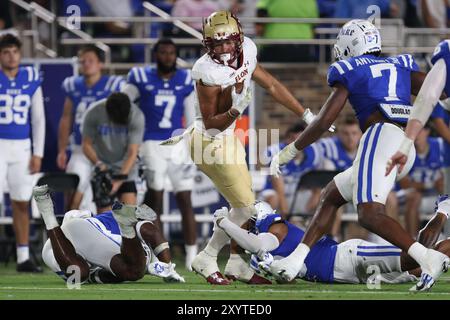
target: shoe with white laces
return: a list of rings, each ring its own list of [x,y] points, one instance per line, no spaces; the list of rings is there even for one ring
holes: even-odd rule
[[[222,285],[227,285],[231,282],[224,278],[220,272],[217,263],[217,258],[209,255],[205,251],[201,251],[194,259],[191,265],[193,271],[199,274],[206,279],[209,283],[213,284]]]
[[[410,292],[414,292],[429,291],[438,279],[443,273],[447,272],[450,264],[450,258],[442,253],[432,249],[428,249],[428,261],[427,266],[422,266],[422,272],[421,277],[418,283],[414,287],[410,288]]]

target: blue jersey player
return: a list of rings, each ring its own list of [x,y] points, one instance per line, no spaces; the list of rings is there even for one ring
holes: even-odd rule
[[[81,75],[68,77],[63,82],[62,89],[66,96],[64,104],[63,114],[59,124],[58,141],[58,149],[57,164],[59,168],[78,175],[80,179],[76,192],[73,197],[71,205],[71,209],[75,209],[79,208],[84,194],[90,190],[90,179],[93,168],[93,166],[83,153],[81,146],[82,138],[80,129],[85,115],[90,106],[95,102],[107,97],[113,92],[118,92],[125,83],[124,79],[119,76],[102,75],[102,70],[104,63],[104,57],[102,52],[96,46],[86,46],[79,50],[78,55]],[[67,149],[71,135],[71,157],[67,164]]]
[[[124,90],[129,96],[132,101],[138,101],[140,108],[145,116],[145,127],[144,142],[141,147],[141,157],[146,168],[146,176],[148,191],[145,202],[159,214],[163,211],[163,193],[167,176],[169,177],[174,191],[178,207],[181,211],[186,253],[186,266],[189,270],[191,263],[197,253],[196,238],[196,226],[191,201],[191,192],[194,181],[195,167],[191,159],[186,145],[181,143],[173,146],[159,146],[160,142],[170,138],[175,131],[183,130],[183,115],[188,122],[193,118],[194,110],[193,92],[194,86],[190,71],[176,68],[177,48],[171,39],[161,39],[155,44],[153,51],[156,61],[156,68],[150,67],[138,67],[132,68],[128,75],[128,83]]]
[[[271,267],[274,273],[288,280],[293,278],[299,272],[310,249],[327,231],[329,225],[334,219],[338,208],[348,202],[352,201],[357,210],[359,223],[368,230],[378,235],[410,255],[422,268],[422,278],[412,290],[419,291],[430,289],[439,276],[446,271],[450,261],[448,257],[417,242],[404,230],[398,222],[385,214],[385,205],[387,196],[392,189],[396,180],[407,174],[413,163],[415,156],[414,147],[408,151],[409,159],[400,175],[395,169],[385,176],[386,163],[399,147],[404,134],[401,125],[407,122],[411,110],[410,95],[417,94],[424,78],[411,55],[402,55],[385,58],[381,57],[381,41],[378,29],[366,20],[352,20],[341,28],[334,48],[337,61],[331,65],[328,74],[328,82],[333,91],[318,116],[298,138],[296,142],[286,147],[275,157],[271,165],[277,167],[293,157],[298,150],[302,150],[317,139],[337,117],[348,98],[356,114],[363,134],[354,163],[349,169],[335,176],[334,180],[330,182],[322,194],[322,199],[314,217],[299,246],[286,258],[274,262]]]
[[[340,244],[328,237],[322,237],[311,249],[306,258],[302,268],[295,277],[308,281],[327,283],[372,283],[377,280],[389,283],[401,283],[415,280],[420,271],[416,270],[418,265],[407,253],[392,245],[381,245],[365,241],[361,239],[350,239]],[[227,208],[218,209],[214,214],[215,225],[222,229],[243,248],[252,254],[251,266],[264,274],[267,270],[270,276],[270,265],[276,261],[290,255],[301,241],[305,233],[301,228],[286,221],[265,202],[259,202],[255,204],[256,214],[245,224],[248,231],[241,228],[229,220],[229,213]],[[431,246],[435,245],[440,229],[433,226],[437,223],[441,224],[447,218],[450,211],[450,200],[446,197],[439,197],[436,208],[436,215],[431,222],[420,233],[419,238]],[[446,255],[450,254],[450,240],[446,240],[437,244],[435,248]],[[375,278],[374,270],[379,270],[379,279]]]
[[[42,249],[42,256],[44,261],[49,268],[69,283],[70,277],[74,267],[78,267],[80,284],[86,281],[93,283],[116,283],[124,281],[135,281],[141,278],[145,272],[161,277],[166,281],[184,282],[183,278],[174,270],[176,264],[172,264],[169,245],[153,223],[157,215],[147,206],[127,206],[117,202],[105,212],[95,216],[88,210],[71,210],[65,213],[61,227],[56,220],[53,207],[54,207],[47,185],[34,187],[33,193],[39,212],[43,218],[49,238]]]
[[[45,133],[45,118],[41,80],[38,71],[32,67],[20,67],[21,53],[21,41],[13,35],[5,34],[0,39],[0,150],[0,205],[3,200],[4,186],[7,182],[12,205],[14,228],[17,247],[17,272],[38,272],[43,271],[29,259],[29,203],[32,193],[32,187],[35,181],[33,174],[39,172],[44,151]]]

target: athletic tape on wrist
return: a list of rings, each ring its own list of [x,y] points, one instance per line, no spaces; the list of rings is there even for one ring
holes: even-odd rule
[[[159,245],[154,249],[153,250],[155,255],[157,256],[163,251],[167,249],[170,249],[169,243],[168,242],[164,242]]]

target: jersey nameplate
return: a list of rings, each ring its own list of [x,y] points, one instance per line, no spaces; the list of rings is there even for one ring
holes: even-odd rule
[[[406,122],[409,118],[411,111],[412,106],[408,105],[388,104],[379,104],[380,108],[384,115],[390,119],[396,121],[402,122]]]

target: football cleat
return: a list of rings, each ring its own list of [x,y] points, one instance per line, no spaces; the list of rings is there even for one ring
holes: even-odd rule
[[[217,272],[219,272],[219,269],[217,264],[216,257],[211,256],[206,253],[205,251],[201,251],[194,259],[192,262],[191,266],[193,271],[199,274],[205,278],[205,279],[209,276]]]
[[[18,263],[16,267],[16,271],[19,272],[39,273],[41,273],[43,272],[42,268],[34,263],[29,259],[21,263]]]
[[[126,205],[115,201],[112,207],[112,212],[115,219],[119,224],[131,226],[137,223],[136,213],[137,207],[132,205]]]
[[[250,280],[246,282],[247,284],[254,285],[269,285],[273,283],[269,280],[256,274],[254,274]]]
[[[429,249],[428,254],[432,262],[427,265],[429,266],[422,266],[422,272],[421,277],[418,283],[409,290],[412,292],[429,291],[438,279],[443,273],[447,272],[450,264],[450,258],[444,254],[434,250]]]
[[[207,282],[211,284],[218,285],[229,285],[231,282],[225,278],[224,277],[219,271],[216,272],[207,277],[206,278]]]

